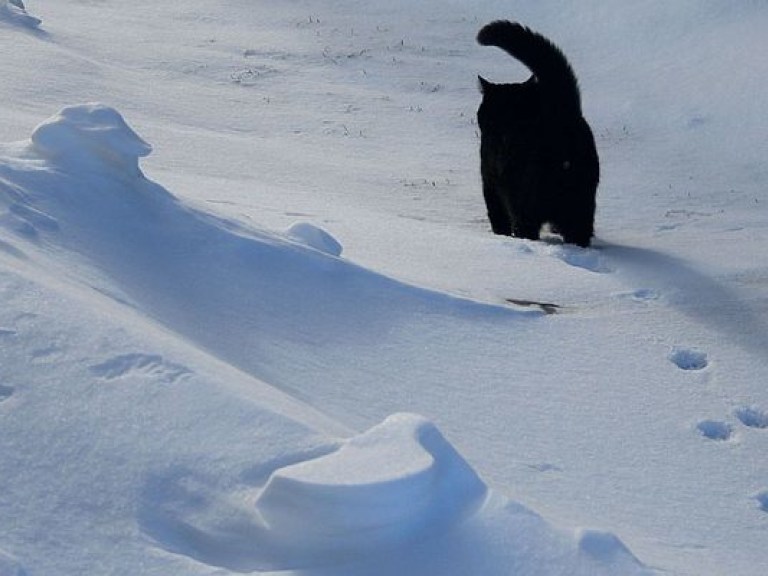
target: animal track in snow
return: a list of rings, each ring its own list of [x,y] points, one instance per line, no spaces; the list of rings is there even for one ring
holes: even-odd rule
[[[191,370],[181,365],[166,361],[162,356],[137,353],[131,353],[114,357],[99,364],[89,367],[92,373],[106,380],[114,380],[135,373],[151,376],[165,383],[174,383],[192,374]]]
[[[579,248],[574,246],[564,245],[556,246],[552,253],[555,257],[572,266],[585,269],[592,272],[599,273],[608,273],[613,271],[606,263],[603,257],[599,251],[593,248]]]
[[[725,422],[710,420],[705,420],[698,423],[696,427],[701,434],[708,439],[722,441],[728,440],[732,437],[733,429],[731,425]]]
[[[707,367],[709,363],[707,354],[702,352],[691,349],[677,348],[672,351],[669,357],[670,361],[682,370],[691,371],[696,371],[701,370]]]
[[[768,413],[767,413],[756,406],[745,406],[735,410],[736,416],[746,427],[763,429],[768,428]]]

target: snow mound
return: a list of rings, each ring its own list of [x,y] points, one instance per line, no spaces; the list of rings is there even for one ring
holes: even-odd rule
[[[428,527],[434,532],[461,520],[477,510],[486,493],[486,487],[471,468],[445,439],[434,425],[419,416],[398,413],[386,419],[383,423],[348,441],[337,451],[329,455],[283,468],[273,473],[256,505],[270,530],[284,534],[285,539],[304,549],[324,550],[332,545],[350,550],[395,544],[413,537]]]
[[[54,163],[82,166],[86,165],[112,169],[124,174],[141,175],[138,165],[138,158],[149,155],[152,148],[131,129],[120,114],[113,108],[96,103],[66,107],[37,127],[31,137],[34,147],[41,156]]]
[[[338,257],[342,254],[343,247],[336,239],[323,229],[308,223],[296,223],[290,227],[287,233],[288,237],[307,246],[329,255]]]
[[[0,0],[0,21],[4,21],[30,28],[37,28],[42,23],[41,19],[33,16],[28,13],[24,5],[22,0]]]

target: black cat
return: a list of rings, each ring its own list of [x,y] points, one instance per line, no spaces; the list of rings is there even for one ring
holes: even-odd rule
[[[550,224],[553,231],[562,235],[564,242],[587,247],[594,233],[594,217],[599,176],[599,161],[592,132],[582,115],[579,86],[573,70],[560,49],[543,36],[517,23],[497,21],[483,27],[476,38],[481,45],[500,47],[528,67],[533,75],[524,83],[494,84],[479,76],[483,97],[478,112],[478,121],[481,133],[481,170],[484,196],[493,233],[537,240],[543,224]]]

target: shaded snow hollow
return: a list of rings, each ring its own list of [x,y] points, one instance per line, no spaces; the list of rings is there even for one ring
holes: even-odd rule
[[[183,206],[167,190],[143,178],[137,160],[152,150],[111,107],[92,104],[68,107],[36,129],[29,143],[4,147],[0,167],[0,224],[15,237],[14,245],[2,245],[7,256],[17,257],[42,246],[54,246],[57,257],[77,264],[67,281],[91,283],[113,303],[149,314],[167,329],[257,374],[260,360],[267,362],[265,332],[286,346],[297,337],[321,343],[344,339],[344,324],[391,326],[397,317],[424,313],[422,329],[430,329],[430,314],[468,315],[473,319],[528,316],[406,286],[340,260],[341,246],[325,232],[311,225],[294,226],[286,238],[242,229]],[[304,574],[506,574],[514,572],[545,574],[644,574],[646,570],[614,535],[594,530],[558,531],[531,511],[492,492],[435,426],[420,416],[397,413],[368,431],[340,442],[333,440],[311,454],[281,454],[263,482],[242,480],[226,482],[188,462],[181,468],[146,470],[137,462],[147,455],[139,451],[126,461],[136,461],[137,471],[117,476],[124,485],[98,487],[115,493],[101,497],[121,510],[137,510],[141,533],[131,545],[146,546],[147,535],[156,546],[204,564],[242,571],[299,569]],[[157,356],[127,354],[90,366],[92,378],[111,381],[132,372],[143,378],[158,378],[168,385],[197,381],[195,372]],[[190,447],[183,437],[178,445],[141,443],[145,433],[139,426],[100,440],[108,444],[153,446],[159,461],[171,460],[173,452]],[[231,450],[219,424],[197,419],[198,427],[210,426],[209,449]],[[23,574],[26,560],[0,552],[0,572]],[[147,553],[148,573],[165,573],[166,556]],[[227,422],[233,433],[253,425],[249,418]],[[110,279],[108,291],[93,271],[80,278],[89,265]],[[88,530],[76,524],[95,520],[69,517],[72,533]],[[143,408],[142,420],[164,404],[149,401]],[[78,515],[104,514],[83,502]],[[109,461],[99,460],[102,476],[113,477]],[[110,394],[103,386],[90,389],[90,394]],[[229,334],[207,328],[226,325]],[[140,494],[138,501],[122,501],[131,494]],[[89,498],[78,492],[69,498]]]

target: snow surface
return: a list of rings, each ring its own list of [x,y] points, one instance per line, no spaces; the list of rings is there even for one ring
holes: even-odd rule
[[[60,2],[0,0],[0,128],[0,503],[0,575],[294,573],[308,576],[572,574],[757,575],[768,568],[768,185],[765,35],[768,15],[761,3],[649,2],[618,7],[602,2],[389,2],[230,0]],[[491,236],[479,191],[476,74],[501,82],[525,78],[525,71],[500,51],[475,45],[476,30],[493,18],[515,18],[552,37],[572,60],[602,159],[596,243],[592,249]]]

